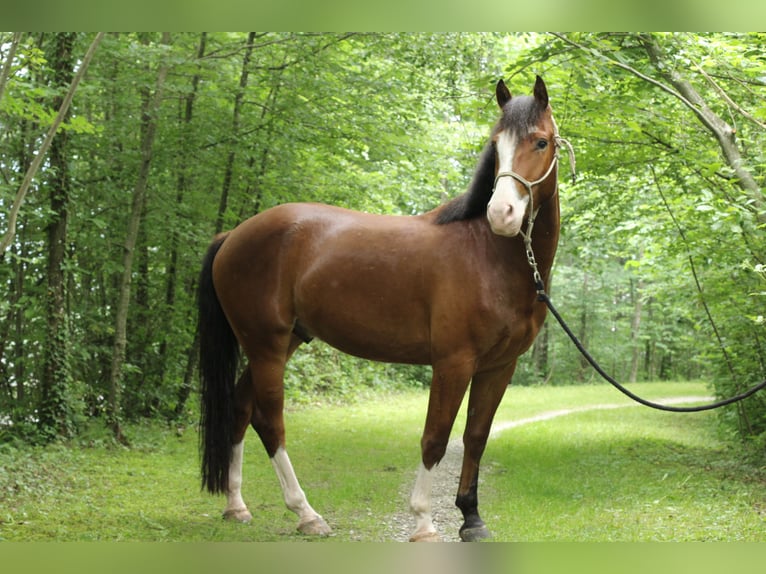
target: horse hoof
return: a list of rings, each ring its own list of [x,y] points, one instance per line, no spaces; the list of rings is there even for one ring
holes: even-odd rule
[[[467,542],[474,542],[488,539],[492,537],[491,533],[485,525],[466,528],[461,529],[459,534],[462,541]]]
[[[409,540],[411,542],[441,542],[442,540],[440,535],[436,532],[423,532],[421,533],[416,533],[411,536]]]
[[[224,520],[244,523],[248,523],[252,520],[252,516],[247,508],[241,508],[237,509],[233,509],[227,510],[223,513]]]
[[[298,529],[299,532],[305,535],[316,536],[321,536],[323,537],[328,536],[332,533],[331,529],[321,516],[318,516],[313,519],[299,524]]]

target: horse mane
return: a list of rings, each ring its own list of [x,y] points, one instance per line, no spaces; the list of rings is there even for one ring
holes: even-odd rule
[[[440,225],[471,219],[484,215],[493,191],[495,172],[494,144],[490,141],[485,146],[480,155],[477,168],[467,191],[440,207],[435,222]]]
[[[493,192],[495,173],[495,148],[491,139],[485,146],[480,155],[477,167],[467,191],[453,199],[439,208],[435,222],[440,225],[458,221],[464,221],[485,215],[488,204]],[[503,108],[503,114],[498,123],[493,130],[493,134],[502,130],[506,130],[519,134],[527,134],[532,127],[538,122],[542,110],[533,96],[518,96],[510,100]]]

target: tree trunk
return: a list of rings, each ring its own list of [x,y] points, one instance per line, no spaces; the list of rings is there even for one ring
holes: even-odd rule
[[[24,310],[20,302],[26,288],[27,262],[29,244],[23,240],[27,230],[22,228],[20,245],[13,245],[12,250],[18,255],[16,268],[13,273],[14,281],[14,287],[11,303],[13,307],[13,334],[11,338],[15,343],[12,359],[13,365],[13,374],[16,385],[16,398],[17,404],[22,405],[26,400],[27,391],[26,386],[26,349],[25,338],[26,324]]]
[[[685,105],[694,113],[703,125],[715,138],[729,167],[734,171],[737,183],[748,195],[756,206],[761,222],[766,216],[766,202],[760,186],[746,166],[735,137],[735,129],[713,111],[687,78],[681,75],[666,55],[655,37],[648,34],[640,35],[642,44],[650,60],[658,71],[677,91]]]
[[[163,89],[168,71],[168,63],[164,60],[159,67],[154,94],[144,102],[141,124],[141,160],[137,179],[133,192],[132,201],[123,253],[123,270],[119,285],[119,291],[115,315],[115,333],[109,382],[108,413],[108,422],[117,441],[125,442],[121,422],[122,369],[124,364],[127,339],[126,327],[130,300],[132,267],[152,157],[152,150],[157,124],[157,115],[160,107]],[[163,44],[170,44],[170,35],[166,31],[161,39]]]
[[[288,52],[285,51],[282,64],[277,75],[273,81],[261,111],[260,118],[263,128],[263,136],[255,139],[255,145],[248,161],[248,168],[253,174],[252,181],[245,192],[240,213],[240,221],[261,212],[263,193],[262,183],[265,176],[271,151],[272,141],[275,129],[274,112],[282,85],[281,79],[287,59]],[[267,120],[267,114],[271,115]]]
[[[650,337],[646,339],[644,347],[644,375],[647,380],[651,381],[655,379],[657,371],[656,358],[656,344],[655,337]],[[654,324],[653,317],[653,300],[650,298],[646,305],[647,321],[650,325]]]
[[[71,181],[68,166],[67,148],[68,136],[67,131],[61,131],[53,138],[50,149],[50,205],[52,218],[47,230],[48,244],[46,328],[46,343],[41,385],[41,400],[39,406],[39,427],[43,434],[51,439],[57,436],[71,436],[74,431],[67,403],[67,388],[70,376],[69,372],[68,347],[69,339],[66,308],[66,279],[64,269],[67,246],[67,227]],[[77,33],[59,33],[54,35],[49,63],[53,69],[52,88],[58,91],[66,88],[72,82],[74,61],[72,51]],[[64,98],[63,94],[55,96],[52,105],[55,110],[61,108]]]
[[[533,361],[535,374],[538,379],[544,383],[547,383],[550,377],[549,350],[549,323],[547,320],[543,325],[535,340],[533,351]]]
[[[588,275],[585,271],[583,275],[581,304],[582,304],[578,337],[582,343],[587,349],[588,331]],[[590,365],[585,358],[580,354],[578,354],[580,367],[578,375],[578,379],[582,382],[585,378],[585,374]]]
[[[233,112],[230,150],[227,156],[221,193],[218,212],[215,225],[215,234],[219,233],[223,230],[225,213],[228,207],[228,202],[234,168],[240,123],[240,115],[249,74],[249,66],[252,55],[256,32],[250,32],[248,36],[242,67],[238,89],[235,96]]]
[[[184,201],[189,184],[190,159],[187,134],[192,122],[195,102],[201,76],[199,72],[192,77],[191,90],[185,97],[183,101],[183,110],[179,120],[182,125],[179,131],[182,135],[181,147],[182,155],[179,159],[179,170],[176,183],[176,205],[180,209]],[[167,313],[162,342],[159,353],[159,383],[164,384],[167,365],[168,348],[173,314],[175,304],[178,269],[178,255],[179,233],[175,226],[171,233],[171,242],[170,257],[166,269],[167,279],[165,297],[165,302]],[[177,402],[172,416],[178,417],[182,413],[187,399],[191,391],[191,377],[184,377],[177,394]],[[207,41],[207,32],[201,32],[196,58],[201,61],[205,54]],[[196,351],[189,352],[186,372],[191,368],[193,374],[196,363]],[[192,342],[192,351],[196,348]]]

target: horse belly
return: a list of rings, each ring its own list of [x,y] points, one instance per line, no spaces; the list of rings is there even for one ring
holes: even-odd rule
[[[346,324],[336,325],[325,323],[317,331],[318,338],[326,342],[342,352],[369,360],[393,363],[420,364],[430,364],[430,347],[427,341],[420,339],[403,337],[401,333],[388,333],[366,325],[362,325],[350,330]]]
[[[371,264],[367,269],[357,267],[344,272],[339,270],[307,276],[296,289],[296,310],[299,322],[313,335],[344,352],[367,359],[388,362],[426,364],[430,363],[430,330],[427,305],[405,279],[397,281],[395,272]]]

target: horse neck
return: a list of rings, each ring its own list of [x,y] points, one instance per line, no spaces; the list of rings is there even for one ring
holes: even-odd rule
[[[542,203],[536,217],[532,237],[532,246],[540,272],[547,285],[550,272],[557,248],[560,230],[560,211],[558,191],[554,189],[548,199]],[[556,185],[554,177],[552,185]]]
[[[532,234],[532,246],[539,271],[547,289],[549,285],[550,271],[552,267],[557,248],[560,229],[560,214],[558,193],[551,191],[545,194],[548,198],[539,207]],[[532,272],[528,265],[523,238],[520,234],[512,238],[495,235],[492,231],[486,217],[474,219],[471,223],[479,227],[482,231],[483,236],[491,243],[495,245],[495,253],[510,266],[508,270],[515,276],[521,269],[523,274],[529,273],[530,278],[529,287],[534,287],[531,278]],[[527,220],[525,220],[522,229],[527,230]]]

